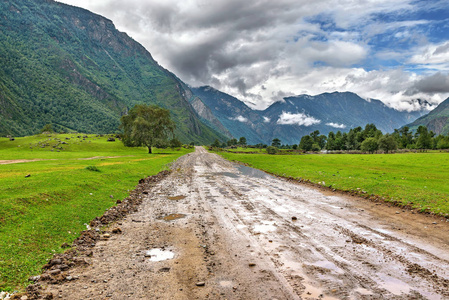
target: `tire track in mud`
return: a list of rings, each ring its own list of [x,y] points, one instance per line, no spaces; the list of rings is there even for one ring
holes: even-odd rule
[[[231,172],[221,172],[223,178],[217,191],[228,190],[221,196],[228,197],[230,192],[235,200],[231,204],[235,206],[233,210],[239,222],[250,227],[252,222],[259,222],[261,216],[276,220],[280,224],[277,228],[286,227],[285,232],[297,234],[297,239],[290,239],[285,235],[279,238],[294,244],[300,238],[302,243],[320,254],[328,264],[327,268],[313,265],[313,259],[309,258],[310,262],[302,262],[302,268],[305,276],[299,276],[300,282],[304,277],[313,276],[317,282],[311,284],[330,286],[325,291],[328,295],[332,294],[340,298],[371,296],[391,299],[416,298],[434,298],[447,297],[447,279],[435,274],[416,262],[412,262],[396,252],[395,247],[402,247],[419,254],[421,260],[425,255],[427,260],[432,260],[442,264],[439,271],[444,273],[444,266],[448,266],[448,261],[440,258],[414,245],[365,225],[355,222],[346,222],[348,228],[337,225],[327,228],[329,234],[344,242],[344,246],[340,245],[327,245],[321,240],[315,241],[304,233],[298,226],[299,222],[292,223],[288,220],[288,216],[281,216],[261,201],[249,201],[247,196],[238,191],[269,187],[273,196],[283,196],[289,201],[302,202],[304,206],[319,207],[319,213],[330,215],[336,224],[341,217],[337,214],[333,214],[324,203],[314,204],[300,197],[292,197],[281,194],[290,188],[279,188],[265,182],[259,183],[255,180],[250,180],[250,188],[242,183],[244,175],[230,176]],[[331,280],[319,280],[319,276],[312,273],[329,273],[329,265],[331,270],[337,268],[343,272],[345,276],[335,276],[333,284]],[[297,250],[291,246],[282,246],[296,254],[299,262],[310,250]],[[378,238],[377,242],[371,242],[375,235],[386,241],[393,241],[399,245],[387,247],[380,246],[381,242]],[[277,180],[276,185],[285,186],[290,184],[271,176],[270,180]],[[355,253],[342,252],[349,242]],[[355,234],[350,227],[355,227],[362,234]],[[344,289],[336,289],[342,282],[346,283]],[[341,252],[339,259],[334,259],[337,251]],[[391,270],[380,266],[389,263]],[[248,215],[253,214],[253,219],[248,222]],[[394,270],[398,265],[402,265],[402,270]],[[282,269],[282,263],[277,263],[277,268]],[[214,176],[220,176],[219,172],[215,172]],[[344,202],[340,208],[348,206]],[[248,228],[250,235],[255,233]],[[327,265],[321,259],[321,265]],[[362,249],[368,246],[373,249]],[[399,273],[391,275],[392,271]],[[414,280],[415,275],[420,278]],[[338,250],[329,250],[336,247]],[[273,258],[274,263],[279,261]],[[363,238],[365,234],[369,239]],[[426,281],[423,285],[422,280]]]

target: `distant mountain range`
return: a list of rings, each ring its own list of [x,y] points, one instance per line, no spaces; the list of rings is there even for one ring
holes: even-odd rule
[[[421,125],[426,126],[430,130],[431,130],[437,134],[448,135],[449,133],[449,98],[448,98],[437,106],[436,108],[426,115],[419,118],[413,122],[407,125],[410,129],[415,130]]]
[[[46,123],[52,123],[57,131],[75,131],[87,133],[110,133],[118,130],[120,117],[136,104],[155,104],[170,110],[177,127],[176,134],[184,142],[210,143],[217,138],[225,140],[224,136],[202,123],[198,115],[189,102],[193,92],[174,75],[159,65],[145,48],[124,33],[118,31],[110,20],[83,9],[47,0],[2,0],[0,5],[0,135],[27,135],[37,133]]]
[[[388,107],[379,100],[366,100],[353,93],[347,92],[326,93],[315,96],[303,95],[285,98],[281,101],[276,102],[263,111],[254,110],[238,99],[207,86],[191,89],[197,97],[196,102],[200,101],[207,107],[200,111],[196,110],[202,118],[207,119],[212,123],[219,121],[236,139],[244,135],[250,144],[263,143],[270,143],[273,138],[279,138],[283,144],[298,144],[302,136],[317,130],[326,135],[331,131],[348,131],[352,128],[372,123],[385,133],[392,132],[428,112],[424,109],[412,112],[398,111]],[[215,130],[220,130],[220,126],[215,126]],[[202,113],[207,110],[207,114]]]

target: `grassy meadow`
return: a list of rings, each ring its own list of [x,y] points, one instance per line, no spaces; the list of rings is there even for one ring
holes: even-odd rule
[[[343,191],[356,190],[380,196],[389,201],[399,202],[420,210],[445,215],[449,215],[449,153],[431,152],[426,153],[366,154],[317,154],[295,155],[277,155],[218,152],[222,156],[230,160],[242,162],[259,169],[281,176],[307,180]]]
[[[167,167],[169,163],[192,150],[155,149],[152,155],[147,154],[147,148],[127,148],[119,141],[107,142],[107,136],[71,134],[46,134],[19,138],[14,141],[0,137],[0,290],[10,291],[23,288],[26,284],[29,276],[39,274],[41,266],[56,252],[62,252],[60,245],[64,243],[70,244],[94,217],[100,216],[119,199],[123,199],[138,183],[139,179],[156,174]],[[20,163],[10,163],[12,160],[34,160]]]

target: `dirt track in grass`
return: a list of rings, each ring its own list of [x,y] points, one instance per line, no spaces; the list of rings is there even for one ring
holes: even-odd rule
[[[318,191],[310,187],[276,178],[259,171],[231,163],[198,147],[195,152],[182,157],[176,162],[170,175],[142,194],[143,200],[138,211],[111,225],[109,231],[118,227],[122,233],[109,233],[100,239],[84,259],[87,263],[62,272],[64,281],[58,284],[41,283],[45,292],[53,294],[55,299],[214,299],[449,299],[449,223],[444,219],[418,214],[362,199]]]

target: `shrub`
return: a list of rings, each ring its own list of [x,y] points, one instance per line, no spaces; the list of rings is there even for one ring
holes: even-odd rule
[[[96,166],[95,166],[87,166],[85,169],[89,171],[101,172],[100,171]]]
[[[266,148],[266,152],[269,154],[276,154],[278,152],[278,148],[277,148],[273,146],[269,146]]]

